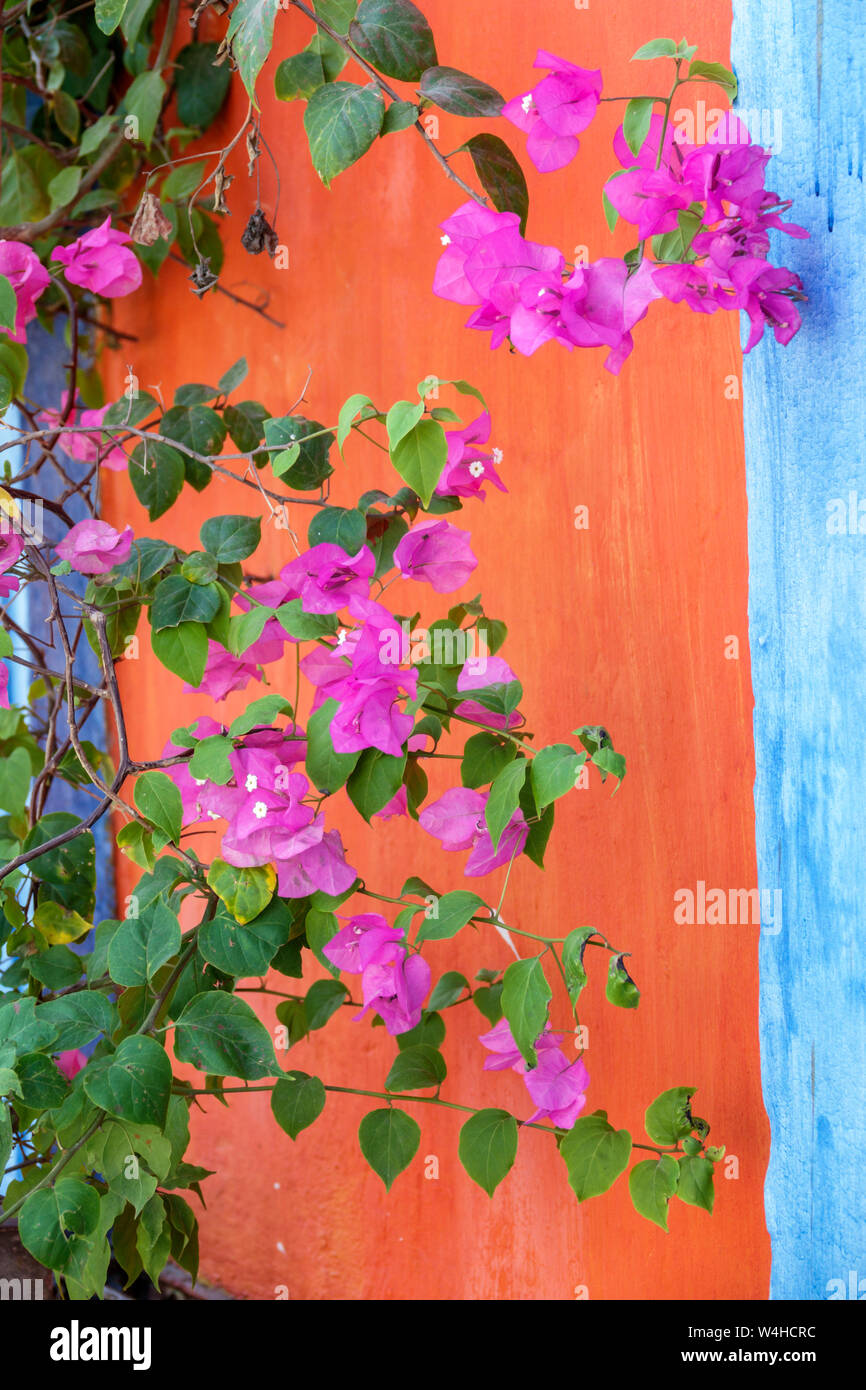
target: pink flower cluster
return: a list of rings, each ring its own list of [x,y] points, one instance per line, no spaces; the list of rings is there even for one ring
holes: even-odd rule
[[[104,443],[100,428],[109,405],[100,408],[80,410],[77,417],[73,414],[66,422],[61,422],[61,412],[51,409],[42,410],[38,417],[39,423],[61,431],[57,443],[70,457],[85,463],[93,463],[99,460],[101,466],[113,471],[121,471],[127,467],[128,462],[126,454],[115,439],[108,443]]]
[[[503,1018],[488,1032],[480,1036],[479,1041],[492,1054],[484,1061],[484,1070],[512,1070],[523,1075],[526,1087],[537,1108],[527,1122],[549,1119],[558,1128],[570,1129],[585,1106],[589,1075],[581,1058],[570,1063],[560,1047],[562,1035],[551,1033],[549,1023],[534,1045],[538,1064],[530,1070],[518,1049],[507,1021]]]
[[[132,528],[128,524],[120,534],[107,522],[94,519],[86,519],[70,528],[63,540],[56,545],[57,554],[79,572],[88,575],[105,574],[116,565],[125,562],[129,556],[134,536]]]
[[[50,277],[31,248],[23,243],[0,239],[0,273],[9,280],[16,297],[16,318],[13,331],[0,326],[0,333],[8,334],[14,342],[23,343],[26,338],[25,327],[36,315],[36,301],[50,284]]]
[[[419,822],[422,828],[439,840],[444,851],[472,850],[464,868],[465,876],[481,876],[508,862],[523,850],[529,829],[521,810],[516,810],[503,831],[495,851],[485,819],[485,811],[489,793],[462,787],[450,789],[420,813]]]
[[[403,931],[389,925],[384,917],[374,913],[354,916],[323,949],[323,954],[341,971],[362,975],[363,1008],[353,1021],[359,1021],[372,1009],[381,1017],[388,1032],[393,1035],[404,1033],[417,1026],[421,1019],[423,1003],[429,991],[431,979],[430,967],[420,954],[410,954]]]
[[[764,175],[771,153],[752,143],[745,127],[733,115],[706,145],[688,146],[666,125],[661,153],[663,118],[655,114],[638,155],[632,154],[620,126],[613,145],[622,168],[604,188],[610,203],[624,219],[635,224],[641,242],[678,229],[678,215],[700,204],[702,225],[681,261],[660,265],[643,253],[635,266],[613,257],[570,268],[557,247],[529,241],[521,234],[518,215],[467,203],[441,224],[443,249],[432,284],[436,295],[473,308],[465,326],[489,333],[492,349],[506,341],[527,356],[552,339],[567,348],[606,346],[605,368],[617,375],[633,347],[632,331],[654,300],[663,297],[709,314],[720,308],[746,311],[752,327],[745,351],[755,346],[769,325],[780,343],[788,343],[801,325],[796,303],[803,298],[801,281],[795,272],[769,264],[769,228],[800,237],[809,233],[780,219],[790,205],[765,188]],[[502,113],[528,135],[527,151],[538,169],[546,171],[562,168],[578,153],[578,134],[590,123],[600,100],[601,73],[582,69],[542,49],[535,64],[550,71],[533,89],[507,103]]]
[[[127,233],[111,227],[110,214],[99,226],[85,233],[67,246],[57,246],[50,257],[63,266],[68,283],[107,298],[123,297],[140,287],[142,280],[142,267],[134,252],[129,249],[131,238]]]
[[[19,532],[11,529],[12,521],[4,511],[0,508],[0,519],[4,528],[0,531],[0,598],[7,598],[19,588],[20,580],[9,572],[20,558],[24,548],[24,539]]]
[[[294,726],[284,730],[270,727],[253,730],[229,755],[233,776],[226,786],[193,777],[186,762],[166,769],[181,793],[184,826],[206,821],[226,820],[227,827],[222,840],[221,855],[228,863],[242,868],[274,863],[278,877],[278,891],[281,897],[299,898],[319,890],[334,896],[344,892],[356,881],[355,871],[347,864],[339,832],[325,830],[324,817],[306,803],[311,791],[307,777],[296,769],[306,758],[307,745],[301,730]],[[226,732],[222,726],[205,716],[199,719],[193,729],[199,739]],[[169,743],[162,753],[166,758],[182,750]]]
[[[352,752],[372,747],[397,755],[412,728],[412,718],[398,711],[396,700],[416,694],[417,674],[385,661],[388,638],[402,651],[403,632],[389,611],[368,597],[376,563],[372,551],[365,545],[352,557],[335,544],[319,543],[283,567],[277,580],[252,587],[237,599],[240,608],[249,609],[252,600],[273,610],[297,598],[307,613],[332,614],[345,610],[360,624],[332,648],[322,647],[303,658],[302,670],[317,688],[316,709],[327,699],[336,698],[342,707],[331,728],[336,751]],[[443,520],[418,523],[399,541],[394,561],[401,577],[428,583],[439,592],[448,592],[462,585],[477,565],[467,533]],[[204,677],[197,690],[219,701],[260,676],[260,667],[280,658],[290,638],[276,617],[268,618],[259,638],[240,656],[232,655],[216,642],[210,642]]]

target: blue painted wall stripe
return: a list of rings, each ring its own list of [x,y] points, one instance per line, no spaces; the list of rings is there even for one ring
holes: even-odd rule
[[[813,234],[809,243],[777,237],[776,257],[802,275],[809,298],[803,331],[786,350],[766,341],[745,360],[743,393],[749,507],[750,633],[755,705],[757,843],[760,887],[783,890],[784,929],[776,936],[762,935],[760,1028],[764,1095],[773,1133],[765,1205],[773,1250],[771,1297],[821,1299],[866,1294],[866,1106],[866,736],[866,358],[863,153],[866,94],[866,5],[856,0],[735,0],[732,54],[740,85],[739,107],[781,115],[782,149],[772,161],[770,186],[795,200],[791,216]]]

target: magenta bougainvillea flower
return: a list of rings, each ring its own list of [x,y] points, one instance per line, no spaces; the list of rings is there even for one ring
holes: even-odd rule
[[[3,529],[0,529],[0,573],[5,573],[18,561],[24,549],[24,539],[18,531],[4,529],[11,524],[7,515],[0,509],[0,518],[3,524]]]
[[[56,1059],[57,1068],[69,1082],[87,1065],[88,1057],[80,1048],[59,1053]]]
[[[507,685],[517,679],[512,669],[502,658],[494,656],[481,658],[473,657],[466,660],[457,680],[457,691],[461,693],[482,690],[494,685]],[[522,722],[522,716],[514,710],[509,717],[503,713],[490,710],[475,700],[469,699],[461,702],[455,709],[455,714],[486,724],[491,729],[513,728]]]
[[[545,50],[539,50],[534,64],[535,68],[546,68],[550,72],[535,87],[507,102],[503,108],[502,115],[527,134],[527,153],[537,169],[542,172],[554,171],[568,164],[578,152],[580,142],[576,137],[590,124],[596,112],[602,88],[602,73],[598,70],[586,70]]]
[[[9,709],[10,705],[8,694],[9,672],[5,662],[0,661],[0,708]]]
[[[121,471],[127,467],[128,462],[126,454],[116,441],[108,445],[104,444],[100,427],[109,405],[100,408],[81,410],[77,420],[73,415],[66,423],[67,427],[76,425],[89,432],[82,432],[62,427],[60,411],[49,409],[40,412],[38,419],[40,423],[61,429],[58,444],[71,457],[83,462],[92,463],[99,459],[100,465],[112,471]]]
[[[364,1006],[354,1019],[359,1022],[372,1008],[381,1017],[388,1032],[393,1035],[401,1034],[417,1026],[421,1018],[423,1004],[430,987],[431,976],[430,967],[419,954],[409,954],[403,932],[393,927],[380,914],[362,914],[352,918],[323,949],[323,953],[341,971],[361,974]]]
[[[570,1129],[585,1106],[589,1075],[581,1058],[570,1063],[560,1047],[562,1035],[553,1033],[548,1022],[544,1031],[534,1044],[537,1061],[535,1068],[529,1068],[514,1040],[507,1020],[503,1018],[486,1034],[480,1035],[479,1040],[491,1054],[484,1062],[484,1070],[512,1070],[522,1075],[527,1089],[537,1108],[527,1122],[548,1118],[559,1128]]]
[[[127,233],[111,227],[110,214],[101,225],[87,232],[68,245],[55,247],[51,259],[62,263],[67,280],[72,284],[107,298],[122,297],[139,288],[142,281],[141,263],[127,245],[132,240]]]
[[[484,816],[488,793],[460,787],[451,789],[421,812],[418,820],[422,828],[440,841],[443,849],[447,851],[472,850],[464,868],[465,876],[481,876],[506,863],[523,850],[528,834],[528,826],[519,808],[515,811],[504,830],[495,851]]]
[[[9,280],[16,297],[16,317],[13,331],[0,325],[0,334],[8,335],[14,342],[23,343],[26,338],[26,325],[36,317],[36,301],[50,284],[50,275],[31,248],[23,243],[15,241],[0,240],[0,273]]]
[[[119,533],[105,521],[87,519],[73,526],[56,548],[58,555],[80,573],[94,575],[106,573],[116,565],[124,562],[129,556],[133,539],[133,529],[128,525]]]
[[[479,563],[470,548],[470,534],[446,521],[427,521],[416,525],[401,539],[394,552],[395,563],[403,577],[428,582],[439,593],[450,593],[463,585]]]
[[[339,833],[325,829],[325,819],[308,803],[312,792],[307,777],[295,769],[306,759],[307,745],[302,731],[294,725],[284,730],[268,727],[252,730],[229,755],[233,778],[225,785],[193,778],[183,763],[165,769],[181,791],[185,825],[204,820],[226,820],[220,855],[235,867],[251,867],[271,863],[276,867],[280,896],[298,898],[317,891],[338,895],[352,886],[358,876],[346,861]],[[209,718],[198,719],[193,731],[201,738],[226,731]],[[178,750],[168,744],[164,757]]]
[[[470,424],[459,430],[447,431],[448,459],[435,490],[436,495],[445,496],[477,497],[481,501],[485,500],[484,485],[489,482],[503,492],[509,491],[498,475],[497,466],[502,457],[501,451],[495,449],[492,454],[483,453],[476,445],[487,442],[491,431],[490,414],[485,410]]]
[[[319,543],[283,567],[280,577],[290,591],[290,597],[300,598],[305,612],[319,614],[334,613],[344,608],[352,596],[367,597],[375,566],[375,556],[365,544],[354,556],[348,556],[340,546],[328,543]]]

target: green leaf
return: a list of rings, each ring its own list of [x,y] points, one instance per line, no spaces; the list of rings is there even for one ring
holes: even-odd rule
[[[632,56],[630,61],[641,60],[649,60],[661,57],[672,57],[677,55],[677,44],[673,39],[662,38],[650,41],[639,48]]]
[[[123,108],[127,113],[136,117],[138,121],[138,136],[146,148],[150,148],[167,89],[165,82],[160,73],[154,70],[146,70],[134,78],[123,99]]]
[[[637,155],[643,145],[649,131],[654,102],[652,98],[634,98],[626,105],[623,121],[623,132],[625,140],[633,154]]]
[[[43,1054],[33,1052],[19,1057],[15,1068],[20,1086],[19,1093],[23,1106],[36,1110],[50,1109],[62,1103],[68,1091],[68,1083],[51,1059]]]
[[[392,1064],[385,1082],[386,1090],[394,1092],[405,1092],[438,1087],[445,1080],[447,1073],[445,1060],[438,1049],[428,1044],[417,1044],[400,1051]]]
[[[223,735],[211,735],[197,742],[188,765],[190,775],[196,780],[213,782],[225,787],[232,778],[233,771],[229,758],[233,745],[231,739]]]
[[[611,202],[605,190],[603,188],[602,195],[603,210],[607,227],[609,231],[613,231],[618,220],[619,215],[617,210]]]
[[[300,1132],[314,1123],[323,1110],[326,1102],[326,1094],[324,1086],[320,1079],[302,1072],[293,1072],[291,1076],[278,1080],[271,1094],[271,1108],[276,1121],[293,1141]]]
[[[738,80],[732,71],[717,63],[711,63],[695,60],[690,63],[689,70],[689,79],[703,79],[721,86],[729,96],[731,101],[735,101],[738,93]]]
[[[697,1088],[690,1086],[680,1086],[664,1091],[650,1104],[645,1113],[645,1126],[647,1134],[654,1143],[665,1145],[676,1145],[680,1139],[690,1134],[694,1128],[690,1106],[690,1099]]]
[[[83,971],[83,958],[64,945],[57,945],[27,960],[30,975],[52,991],[62,989],[74,984],[80,979]]]
[[[153,440],[141,440],[132,453],[128,467],[130,481],[137,498],[146,509],[151,520],[157,519],[171,507],[181,493],[185,477],[183,459],[177,451],[169,445]]]
[[[283,902],[277,899],[272,901],[257,917],[245,924],[239,924],[227,910],[221,908],[212,919],[203,923],[198,933],[198,947],[204,959],[226,974],[238,978],[244,978],[264,975],[277,950],[288,941],[291,917]]]
[[[7,995],[5,1002],[0,1003],[0,1047],[12,1046],[18,1054],[44,1049],[53,1043],[57,1030],[45,1011],[51,1008],[50,1004],[42,1004],[36,1014],[36,1001],[33,997],[25,998]]]
[[[657,1160],[651,1159],[640,1162],[632,1168],[629,1174],[629,1193],[636,1211],[667,1232],[668,1210],[670,1199],[677,1190],[680,1174],[679,1166],[671,1155],[661,1155]]]
[[[274,615],[287,633],[298,641],[315,640],[322,636],[335,633],[339,627],[335,615],[305,613],[301,599],[292,599],[278,608]]]
[[[251,922],[260,915],[271,900],[276,887],[276,872],[271,864],[240,869],[216,857],[212,862],[207,874],[207,883],[223,902],[237,922],[244,924]]]
[[[586,754],[577,754],[569,745],[555,744],[541,749],[531,761],[531,782],[537,805],[542,808],[574,788],[580,769],[586,761]]]
[[[273,39],[274,26],[278,7],[273,0],[237,0],[232,12],[226,37],[231,41],[233,55],[246,90],[255,108],[259,109],[255,94],[256,80],[271,50]]]
[[[416,941],[450,939],[458,933],[480,909],[486,909],[483,900],[475,893],[465,890],[456,890],[439,897],[435,905],[436,914],[423,919],[417,935]]]
[[[85,1093],[93,1103],[108,1112],[136,1122],[155,1125],[161,1129],[165,1122],[172,1080],[171,1064],[163,1047],[155,1039],[145,1036],[134,1035],[124,1038],[111,1056],[98,1061],[92,1060],[84,1070],[83,1076]]]
[[[203,678],[208,652],[208,637],[204,625],[199,623],[184,623],[179,626],[152,633],[151,641],[154,654],[163,665],[194,688],[200,685]]]
[[[426,1006],[427,1010],[435,1010],[450,1007],[462,995],[464,990],[469,988],[469,983],[464,975],[456,971],[447,971],[441,977],[431,994]]]
[[[26,749],[20,746],[12,749],[0,762],[0,807],[12,816],[23,814],[29,793],[32,773],[30,757]]]
[[[232,738],[240,737],[258,727],[269,727],[279,715],[285,713],[292,715],[291,704],[280,694],[269,694],[251,702],[243,713],[233,720],[229,728],[229,733]]]
[[[309,988],[304,1000],[305,1013],[308,1029],[314,1031],[324,1027],[332,1016],[345,1002],[348,997],[348,992],[345,986],[338,981],[330,979],[317,981]]]
[[[187,402],[173,406],[162,418],[159,428],[160,433],[197,454],[207,457],[219,455],[225,440],[227,428],[219,414],[208,405]],[[208,468],[197,461],[186,458],[185,465],[193,462],[199,467]],[[210,478],[210,468],[206,475]]]
[[[359,1128],[359,1140],[362,1153],[367,1162],[389,1190],[397,1176],[406,1169],[417,1151],[420,1141],[420,1128],[414,1119],[399,1109],[391,1107],[370,1112],[362,1119]]]
[[[502,1009],[509,1024],[515,1042],[529,1067],[533,1068],[538,1064],[534,1044],[543,1031],[547,1016],[551,992],[539,957],[533,957],[513,962],[506,970],[503,978]]]
[[[215,584],[204,585],[192,583],[181,575],[170,575],[159,582],[154,594],[150,612],[152,626],[157,631],[189,622],[208,623],[216,614],[220,606],[219,590]]]
[[[584,953],[587,941],[596,933],[594,928],[586,926],[573,929],[566,938],[562,947],[562,961],[569,997],[572,1004],[576,1004],[580,994],[587,983],[587,974],[583,962]]]
[[[470,154],[478,176],[494,207],[501,212],[513,212],[519,215],[521,236],[525,234],[529,205],[529,191],[522,168],[507,144],[495,135],[484,133],[473,137],[461,147]]]
[[[347,782],[347,792],[357,811],[369,824],[373,815],[384,808],[394,797],[402,784],[406,761],[406,753],[398,757],[385,754],[374,748],[366,748],[362,753]]]
[[[188,44],[175,55],[175,89],[177,100],[177,115],[182,125],[204,130],[217,118],[228,93],[232,71],[227,61],[215,67],[214,62],[219,46],[215,41]]]
[[[332,179],[360,159],[380,133],[385,108],[383,97],[375,86],[362,87],[350,82],[340,81],[324,85],[312,94],[305,110],[304,119],[313,165],[327,188]]]
[[[96,0],[95,7],[95,19],[98,28],[105,34],[112,34],[120,23],[130,0]]]
[[[493,733],[481,732],[468,739],[465,745],[461,765],[461,778],[463,786],[475,789],[490,784],[506,766],[514,760],[516,749],[512,741],[501,738]]]
[[[259,402],[248,400],[226,406],[223,412],[223,419],[236,446],[242,453],[249,453],[255,450],[264,437],[264,423],[271,413]]]
[[[30,868],[33,875],[51,888],[50,897],[67,909],[87,915],[92,911],[95,891],[95,843],[92,833],[87,830],[54,849],[44,852],[31,861]],[[52,812],[41,817],[23,841],[22,849],[28,851],[79,825],[79,818],[69,812]],[[56,937],[52,944],[62,944]],[[65,936],[64,941],[75,937]]]
[[[413,402],[401,400],[391,406],[386,416],[386,427],[390,449],[393,450],[396,446],[415,426],[424,414],[424,401]]]
[[[176,1021],[175,1053],[179,1061],[188,1062],[210,1074],[252,1080],[279,1074],[270,1035],[251,1008],[243,1001],[222,991],[211,991],[194,996]]]
[[[8,383],[6,394],[9,401],[21,395],[23,391],[28,369],[28,356],[26,350],[22,344],[13,343],[0,336],[0,371]]]
[[[349,29],[349,37],[356,50],[379,72],[403,81],[413,82],[420,78],[426,69],[437,64],[438,59],[432,30],[423,14],[410,0],[363,0]]]
[[[417,493],[425,507],[429,505],[432,495],[447,462],[448,448],[445,432],[441,424],[429,419],[422,419],[390,450],[392,464],[403,480]]]
[[[13,288],[5,275],[0,275],[0,327],[9,328],[11,333],[15,331],[15,318],[18,312],[18,301]]]
[[[147,820],[175,843],[179,840],[182,826],[183,814],[181,794],[173,780],[166,773],[159,771],[149,771],[140,775],[136,781],[133,794],[136,807]]]
[[[261,540],[261,518],[238,515],[225,515],[210,518],[201,525],[200,539],[204,549],[214,556],[220,564],[229,564],[248,558],[257,548]]]
[[[485,819],[494,851],[499,844],[502,834],[518,807],[521,791],[528,768],[527,759],[519,758],[504,767],[496,777],[492,785],[485,808]]]
[[[282,449],[282,453],[272,458],[272,465],[276,476],[281,477],[287,486],[300,491],[312,491],[319,487],[334,472],[329,460],[330,448],[334,441],[334,435],[325,429],[316,421],[300,416],[284,416],[267,419],[264,423],[265,438],[270,449]]]
[[[309,48],[280,62],[275,73],[274,83],[275,95],[278,100],[289,101],[300,98],[306,100],[324,83],[325,79],[321,56]]]
[[[496,1188],[513,1166],[516,1157],[518,1142],[518,1127],[515,1118],[506,1111],[499,1109],[483,1109],[473,1116],[461,1127],[458,1150],[458,1156],[467,1174],[492,1197]]]
[[[606,998],[610,1003],[623,1008],[637,1008],[640,1000],[640,991],[630,976],[623,963],[624,953],[611,955],[609,964],[608,977],[606,987]]]
[[[99,1219],[100,1204],[97,1190],[78,1178],[61,1178],[51,1187],[34,1192],[27,1198],[21,1210],[18,1222],[18,1229],[22,1244],[39,1263],[50,1269],[62,1270],[81,1240],[93,1231]]]
[[[108,951],[108,966],[112,981],[129,988],[146,985],[163,965],[179,952],[181,944],[181,931],[177,916],[164,902],[159,901],[137,918],[125,919],[113,937]]]
[[[337,446],[341,453],[345,442],[357,417],[366,418],[370,413],[376,414],[375,408],[369,397],[361,393],[355,393],[345,401],[338,414],[338,422],[336,436]]]
[[[471,117],[492,117],[501,115],[504,99],[496,89],[480,80],[461,71],[447,66],[432,66],[425,71],[421,79],[420,86],[421,95],[450,114]]]
[[[55,1051],[60,1052],[84,1047],[102,1034],[108,1036],[114,1029],[117,1017],[116,1008],[100,991],[84,990],[40,1004],[38,1017],[41,1023],[51,1026],[51,1032],[56,1031],[52,1044]]]
[[[386,109],[380,133],[383,136],[390,133],[396,133],[411,127],[420,117],[420,108],[412,102],[404,101],[392,101]]]
[[[357,509],[347,509],[339,507],[326,507],[316,513],[308,529],[308,543],[312,546],[322,543],[338,544],[350,557],[356,555],[366,541],[367,530],[365,515]]]
[[[328,699],[310,717],[307,727],[308,748],[306,762],[307,774],[314,785],[320,792],[331,794],[343,786],[360,758],[360,753],[338,754],[334,750],[330,732],[330,723],[339,706],[336,700]]]
[[[686,1155],[679,1160],[679,1182],[675,1193],[684,1203],[701,1208],[712,1214],[714,1205],[713,1163],[707,1157]]]
[[[343,35],[348,33],[351,21],[357,8],[357,0],[313,0],[315,9],[320,18],[337,33]]]
[[[627,1165],[631,1150],[631,1135],[624,1129],[617,1131],[610,1125],[603,1110],[590,1115],[577,1118],[573,1128],[564,1137],[560,1146],[560,1152],[567,1165],[569,1183],[575,1192],[579,1202],[607,1191]]]

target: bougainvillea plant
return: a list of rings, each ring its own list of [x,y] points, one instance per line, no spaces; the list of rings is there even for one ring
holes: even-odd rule
[[[186,1160],[192,1104],[269,1088],[275,1121],[294,1140],[348,1089],[291,1067],[291,1048],[345,1008],[382,1030],[382,1092],[359,1126],[360,1153],[389,1188],[420,1148],[415,1102],[465,1111],[457,1151],[468,1176],[491,1195],[513,1166],[522,1129],[555,1143],[578,1201],[606,1192],[625,1169],[635,1210],[664,1229],[671,1198],[712,1211],[716,1148],[690,1105],[695,1086],[675,1085],[649,1103],[640,1140],[609,1122],[585,1065],[577,1010],[590,956],[599,957],[611,1005],[632,1010],[640,1001],[623,948],[589,925],[553,938],[505,909],[509,872],[521,855],[541,869],[558,802],[590,771],[619,787],[626,765],[604,726],[580,724],[543,746],[526,726],[523,689],[505,654],[506,626],[460,592],[477,573],[470,532],[456,522],[509,476],[481,390],[430,375],[395,403],[354,392],[326,425],[295,403],[242,398],[243,358],[211,384],[182,383],[168,408],[129,378],[124,396],[107,405],[99,392],[98,353],[122,341],[111,308],[172,256],[187,261],[195,294],[218,293],[229,183],[249,174],[243,246],[279,255],[275,212],[259,198],[259,164],[267,144],[254,94],[280,9],[270,0],[197,7],[191,43],[177,37],[178,6],[108,0],[89,6],[31,3],[7,6],[3,16],[3,144],[0,258],[0,405],[5,413],[0,511],[0,947],[0,1172],[5,1172],[1,1222],[17,1216],[22,1243],[74,1299],[102,1293],[112,1250],[131,1283],[142,1271],[155,1282],[170,1257],[196,1275],[199,1245],[192,1201],[209,1173]],[[542,173],[565,166],[603,96],[601,76],[542,50],[536,62],[549,75],[508,103],[489,85],[440,63],[427,21],[408,0],[289,2],[316,26],[309,47],[276,69],[277,96],[302,99],[313,164],[326,184],[385,135],[413,127],[471,199],[446,222],[435,292],[473,307],[470,324],[526,353],[551,338],[567,346],[604,345],[616,371],[652,298],[667,297],[703,312],[739,307],[785,342],[797,328],[798,277],[768,265],[769,234],[786,205],[763,189],[768,155],[730,121],[721,142],[687,146],[670,121],[673,95],[682,83],[710,80],[735,93],[734,76],[672,40],[656,40],[635,56],[674,61],[671,93],[629,99],[614,146],[623,170],[606,185],[607,207],[636,225],[641,243],[626,256],[568,268],[559,251],[524,240],[529,195],[518,161],[498,135],[476,135],[464,145],[485,193],[471,189],[436,146],[425,113],[503,117],[526,134],[528,155]],[[396,896],[381,892],[347,854],[329,811],[335,797],[384,834],[398,816],[460,858],[469,887],[445,893],[411,873]],[[142,762],[132,758],[117,668],[138,641],[201,701],[201,714]],[[203,497],[198,549],[116,528],[100,516],[100,470],[122,471],[153,522],[166,517],[188,486]],[[105,816],[140,877],[119,915],[94,922],[98,877],[93,829]],[[471,1097],[452,1098],[444,1049],[448,1010],[470,1000],[479,1015],[477,1082]],[[60,399],[34,399],[27,377],[33,320],[67,335],[69,370]],[[348,507],[331,504],[327,483],[339,460],[373,448],[395,475]],[[241,128],[211,157],[183,152],[219,116],[236,67],[250,99]],[[460,971],[460,934],[473,928],[489,940],[492,964],[470,980]],[[500,1107],[493,1070],[518,1071],[529,1095],[520,1117]],[[205,492],[215,472],[240,488],[237,513],[210,515]],[[262,523],[283,533],[286,563],[262,576]],[[454,966],[434,982],[423,949],[429,941],[454,941]],[[454,772],[450,789],[431,797],[425,769],[437,758]],[[9,701],[10,668],[33,677],[25,702]],[[401,613],[385,597],[396,579],[418,608]],[[221,720],[221,703],[235,691],[249,700],[240,716]],[[289,507],[310,509],[305,541],[289,525]],[[111,750],[87,736],[104,709]],[[77,794],[77,810],[57,809],[63,786]],[[97,680],[81,673],[85,648],[98,665]],[[289,658],[290,690],[273,688]],[[339,78],[351,60],[364,82]],[[199,21],[223,34],[203,41]]]

